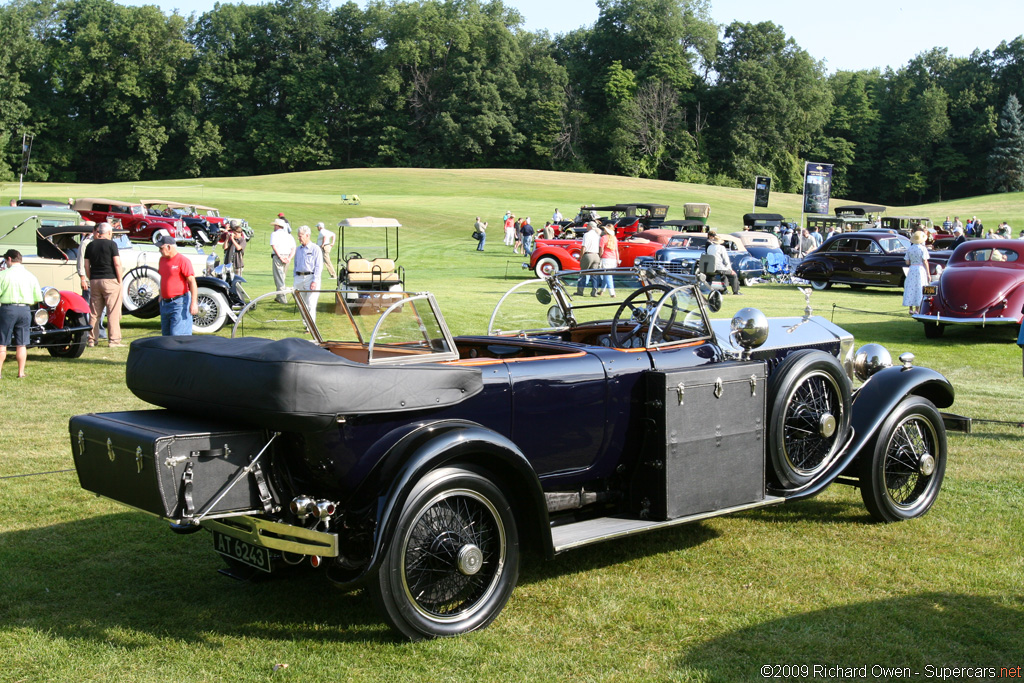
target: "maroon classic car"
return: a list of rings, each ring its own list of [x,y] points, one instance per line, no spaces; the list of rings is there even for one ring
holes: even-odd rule
[[[984,239],[965,242],[955,249],[938,282],[925,286],[921,312],[912,316],[923,323],[926,336],[932,338],[940,336],[946,325],[953,324],[1020,326],[1022,321],[1024,305],[1024,240]]]
[[[193,239],[191,231],[180,217],[167,217],[150,215],[143,204],[117,200],[98,198],[83,198],[75,201],[71,208],[78,212],[83,219],[97,223],[110,222],[114,219],[120,220],[123,229],[127,231],[129,239],[136,241],[155,241],[160,234],[166,233],[180,241]]]

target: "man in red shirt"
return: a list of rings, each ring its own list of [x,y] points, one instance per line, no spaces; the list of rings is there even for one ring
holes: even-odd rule
[[[177,251],[175,238],[164,234],[157,241],[161,255],[158,268],[160,277],[160,301],[161,331],[162,335],[186,336],[192,334],[192,317],[198,313],[197,286],[194,271],[190,261]]]

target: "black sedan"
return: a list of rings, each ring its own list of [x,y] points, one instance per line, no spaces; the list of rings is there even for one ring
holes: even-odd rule
[[[815,290],[826,290],[834,284],[846,284],[856,289],[867,287],[903,287],[906,270],[905,256],[911,242],[904,236],[887,231],[863,231],[833,235],[800,262],[795,269],[795,277],[809,281]],[[929,253],[929,269],[934,276],[939,266],[943,266],[951,254],[945,250]]]

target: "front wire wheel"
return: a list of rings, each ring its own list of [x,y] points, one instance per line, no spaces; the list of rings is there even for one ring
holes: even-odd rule
[[[851,389],[849,380],[836,358],[825,352],[813,350],[802,350],[790,354],[774,371],[769,381],[768,399],[770,411],[769,454],[773,470],[781,486],[785,488],[799,487],[811,481],[832,463],[848,434],[851,416]]]
[[[518,578],[519,548],[515,519],[504,494],[487,477],[470,470],[447,468],[430,473],[417,485],[404,507],[380,568],[377,581],[373,582],[373,594],[393,627],[411,640],[456,635],[484,627],[496,618],[510,597]]]
[[[868,511],[876,521],[885,522],[901,521],[923,515],[930,509],[938,495],[944,475],[947,454],[945,428],[940,413],[929,400],[916,396],[908,396],[900,402],[881,428],[870,457],[863,457],[860,474],[862,498]]]

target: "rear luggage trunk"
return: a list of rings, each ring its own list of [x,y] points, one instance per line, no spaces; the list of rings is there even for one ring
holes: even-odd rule
[[[86,490],[178,523],[197,523],[201,519],[268,513],[280,508],[280,503],[270,481],[264,474],[268,453],[249,466],[265,449],[271,439],[263,430],[240,430],[226,425],[165,410],[147,410],[80,415],[71,418],[69,425],[73,455],[81,486]]]

